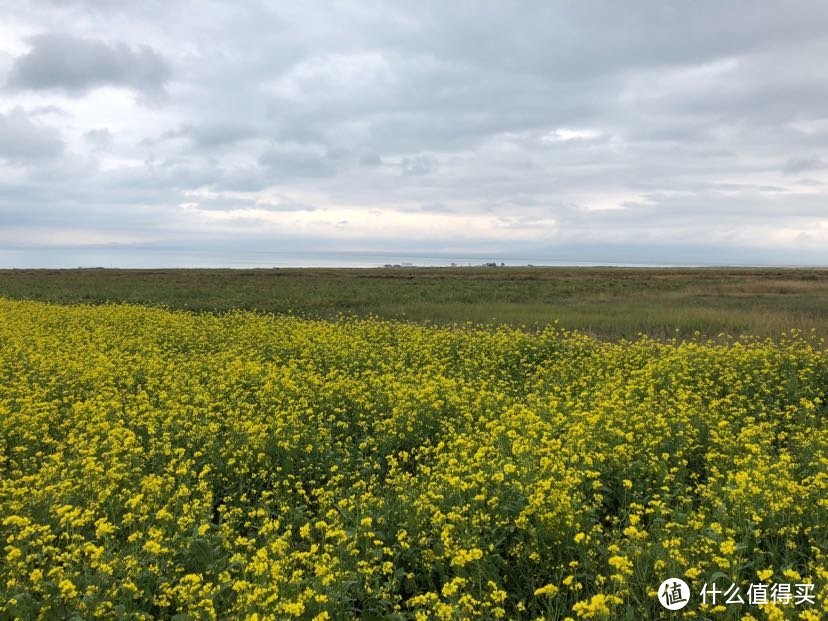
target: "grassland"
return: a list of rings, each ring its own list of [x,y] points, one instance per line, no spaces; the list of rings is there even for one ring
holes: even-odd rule
[[[506,267],[500,268],[294,269],[216,270],[0,270],[0,297],[71,303],[125,302],[210,312],[240,309],[297,314],[312,318],[334,318],[341,314],[372,315],[387,319],[438,323],[464,322],[545,325],[558,320],[560,325],[606,338],[632,338],[642,332],[655,337],[690,337],[693,333],[774,336],[792,328],[828,335],[828,269],[659,269]]]

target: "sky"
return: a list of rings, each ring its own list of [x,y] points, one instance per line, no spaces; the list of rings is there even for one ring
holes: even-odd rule
[[[0,267],[117,267],[354,264],[485,259],[515,263],[828,265],[828,3],[817,1],[654,2],[526,1],[256,2],[73,0],[0,0]]]

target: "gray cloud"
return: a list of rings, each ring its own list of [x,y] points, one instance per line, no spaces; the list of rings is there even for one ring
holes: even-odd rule
[[[259,200],[221,196],[220,197],[198,198],[195,204],[199,210],[218,211],[261,210],[273,212],[294,212],[317,211],[314,206],[292,200],[285,196],[281,196],[276,199],[264,200]]]
[[[249,138],[253,138],[259,135],[255,128],[244,124],[230,121],[231,122],[221,122],[207,123],[190,129],[189,134],[196,148],[208,148],[234,144]]]
[[[151,47],[144,45],[133,48],[123,43],[108,43],[100,40],[83,38],[64,33],[45,33],[27,39],[32,49],[15,60],[7,83],[11,88],[33,90],[60,90],[77,95],[99,86],[121,86],[146,94],[159,94],[171,76],[171,69],[166,60]]]
[[[379,166],[383,166],[383,161],[380,155],[375,152],[366,152],[360,159],[360,165],[370,167]]]
[[[455,213],[455,211],[443,204],[439,203],[433,203],[429,204],[420,206],[419,210],[423,212],[432,213],[442,213],[444,214]]]
[[[828,6],[794,0],[782,12],[771,1],[652,3],[637,0],[616,5],[590,0],[580,3],[428,1],[416,5],[339,3],[286,6],[254,1],[240,5],[206,2],[196,11],[181,3],[78,1],[20,4],[7,12],[11,31],[51,33],[9,41],[15,55],[0,59],[0,80],[9,86],[0,116],[0,157],[14,165],[0,170],[0,224],[89,229],[193,239],[190,250],[219,237],[238,252],[270,237],[291,248],[354,247],[392,251],[413,240],[432,250],[528,252],[554,259],[556,247],[567,260],[624,258],[743,258],[816,256],[828,246],[826,199],[828,136],[828,65],[814,61],[828,56]],[[165,107],[141,106],[165,91]],[[100,86],[121,87],[140,94],[137,99]],[[286,221],[304,223],[302,232],[287,233]]]
[[[799,173],[807,171],[819,170],[828,168],[828,162],[827,162],[821,158],[813,156],[805,156],[801,157],[794,157],[787,160],[782,170],[787,173]]]
[[[197,125],[187,124],[181,127],[165,131],[157,137],[144,139],[142,144],[150,146],[169,141],[183,139],[188,141],[192,149],[197,151],[232,145],[245,140],[258,137],[259,133],[254,127],[246,124],[232,121],[221,121],[217,122],[205,122]]]
[[[319,178],[333,176],[336,171],[334,163],[336,156],[313,148],[303,148],[292,145],[277,145],[264,152],[259,158],[259,162],[266,171],[269,178],[276,182],[305,178]]]
[[[57,157],[65,147],[56,129],[33,122],[22,108],[16,107],[6,114],[0,114],[0,157],[13,161],[34,161]]]
[[[422,176],[434,172],[437,168],[437,164],[435,158],[419,155],[421,156],[407,157],[402,160],[400,166],[402,174],[406,176]]]
[[[88,143],[89,143],[96,149],[101,150],[105,150],[112,144],[113,138],[113,134],[106,128],[94,128],[85,132],[84,136]]]

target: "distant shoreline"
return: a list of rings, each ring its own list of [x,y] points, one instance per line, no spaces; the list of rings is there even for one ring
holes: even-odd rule
[[[429,264],[375,264],[371,265],[353,264],[323,265],[319,264],[297,265],[195,265],[179,266],[175,265],[107,266],[0,266],[0,272],[7,271],[147,271],[157,270],[168,271],[186,270],[190,271],[231,270],[237,271],[262,270],[399,270],[413,269],[422,270],[437,269],[456,270],[479,269],[558,269],[595,270],[612,269],[647,270],[760,270],[774,269],[789,270],[828,270],[828,265],[810,264],[678,264],[620,263],[587,262],[520,264],[502,262],[494,266],[483,263]]]

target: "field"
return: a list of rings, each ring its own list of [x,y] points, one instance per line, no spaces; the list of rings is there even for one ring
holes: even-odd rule
[[[690,337],[697,331],[704,335],[731,334],[775,337],[792,328],[828,335],[828,269],[724,269],[512,268],[491,268],[186,270],[0,270],[0,297],[40,299],[45,301],[94,303],[116,301],[158,305],[200,311],[243,309],[296,314],[312,318],[335,318],[342,314],[375,315],[379,318],[444,324],[464,321],[534,326],[559,321],[559,325],[605,338],[634,338],[641,332],[657,338]]]
[[[56,304],[0,298],[0,618],[26,619],[525,619],[647,619],[665,616],[656,589],[667,577],[683,577],[694,591],[691,604],[673,617],[813,620],[828,617],[828,354],[824,345],[826,272],[713,272],[708,283],[696,273],[592,271],[575,278],[572,271],[493,270],[451,275],[432,270],[409,276],[376,272],[244,272],[6,272],[0,276],[0,296],[95,302],[118,299],[202,310],[225,310],[238,306],[293,311],[297,316],[244,312],[196,313],[123,304]],[[814,602],[746,606],[701,604],[698,590],[715,580],[722,587],[779,584],[814,584]],[[402,317],[436,322],[500,320],[517,326],[430,325],[388,320]],[[560,313],[564,324],[590,328],[608,341],[556,327],[550,320]],[[385,318],[322,319],[360,308]],[[771,335],[766,339],[717,336],[727,328]],[[714,336],[656,339],[636,332],[667,336],[697,330]],[[816,330],[782,335],[781,326]]]

